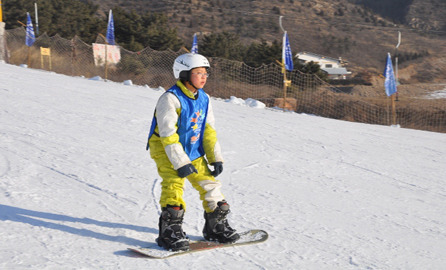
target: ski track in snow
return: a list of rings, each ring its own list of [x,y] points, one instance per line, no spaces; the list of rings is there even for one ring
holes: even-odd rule
[[[128,246],[143,246],[154,242],[158,232],[160,179],[145,147],[145,142],[154,106],[162,92],[143,87],[101,82],[16,67],[0,63],[2,82],[0,96],[0,269],[276,269],[442,269],[446,263],[444,252],[446,248],[446,172],[446,134],[337,121],[308,115],[254,108],[213,99],[219,137],[225,159],[224,173],[217,178],[223,183],[222,190],[231,207],[230,224],[240,231],[257,228],[266,230],[270,236],[267,242],[256,245],[214,250],[163,260],[151,260],[140,257],[126,250]],[[203,212],[198,193],[186,180],[184,197],[188,205],[183,227],[193,241],[202,238]]]

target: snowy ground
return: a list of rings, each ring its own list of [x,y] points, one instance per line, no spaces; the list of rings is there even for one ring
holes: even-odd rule
[[[429,99],[446,99],[446,84],[440,84],[437,86],[443,86],[444,88],[444,89],[431,92],[425,95],[424,98]]]
[[[429,94],[428,98],[433,99],[442,99],[446,98],[446,89],[442,90],[436,91],[430,94]]]
[[[145,149],[146,137],[156,101],[162,92],[145,87],[75,78],[0,63],[0,269],[298,269],[446,269],[446,134],[347,122],[244,105],[237,100],[213,100],[219,135],[226,161],[221,179],[226,197],[232,207],[230,223],[240,231],[251,228],[260,228],[269,232],[270,239],[262,244],[209,251],[162,260],[143,259],[127,251],[128,246],[143,246],[155,240],[160,209],[158,205],[160,179]],[[188,205],[184,228],[192,240],[200,238],[203,224],[201,204],[196,191],[188,184],[185,192]]]

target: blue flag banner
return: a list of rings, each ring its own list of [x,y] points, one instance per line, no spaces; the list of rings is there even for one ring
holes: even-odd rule
[[[386,66],[384,71],[385,83],[384,81],[385,91],[388,97],[396,93],[397,91],[395,76],[394,74],[392,62],[390,53],[388,53],[387,61],[386,62]]]
[[[25,41],[27,46],[32,46],[36,39],[35,40],[35,36],[33,26],[29,12],[27,12],[27,17],[26,34],[26,41]]]
[[[108,23],[106,36],[106,40],[109,45],[115,45],[114,25],[113,14],[112,15],[112,10],[110,10],[109,13],[109,18]]]
[[[284,65],[286,70],[291,71],[293,70],[293,58],[288,37],[286,30],[283,36],[283,40],[282,57],[282,62]]]
[[[195,33],[193,37],[193,42],[191,50],[191,53],[198,53],[198,47],[197,40],[197,36]]]

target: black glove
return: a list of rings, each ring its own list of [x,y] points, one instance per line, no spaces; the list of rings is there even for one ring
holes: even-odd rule
[[[216,162],[211,164],[213,167],[214,165],[214,171],[211,172],[211,175],[215,177],[216,177],[222,173],[223,169],[223,163],[221,162]]]
[[[184,178],[193,173],[198,173],[198,172],[195,167],[191,164],[188,164],[182,167],[177,170],[178,174],[179,177]]]

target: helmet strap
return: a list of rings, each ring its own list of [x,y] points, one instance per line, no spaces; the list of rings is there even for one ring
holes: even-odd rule
[[[183,83],[184,84],[186,85],[186,83],[191,86],[196,90],[200,89],[196,87],[191,81],[191,71],[182,71],[180,74],[180,79]]]
[[[196,91],[197,90],[200,88],[198,88],[189,80],[187,81],[186,82],[186,83],[193,87]]]

